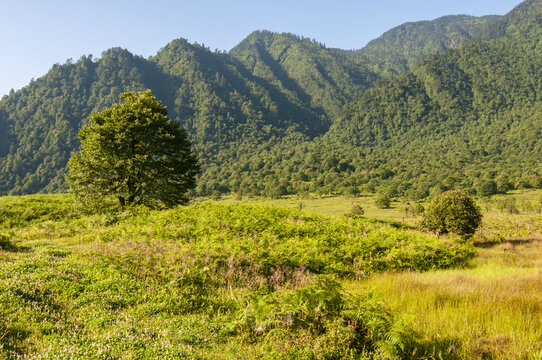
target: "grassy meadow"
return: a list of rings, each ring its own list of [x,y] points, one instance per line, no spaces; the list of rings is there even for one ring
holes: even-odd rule
[[[120,213],[84,215],[68,195],[39,195],[0,198],[0,357],[10,359],[442,359],[540,359],[542,340],[542,218],[538,206],[542,192],[533,191],[479,200],[485,215],[483,226],[472,243],[451,237],[439,237],[416,230],[417,217],[405,212],[406,203],[392,203],[392,209],[377,209],[373,197],[304,199],[195,201],[192,205],[165,210],[134,208]],[[351,214],[354,204],[364,208],[365,215]],[[515,209],[508,202],[514,197]]]

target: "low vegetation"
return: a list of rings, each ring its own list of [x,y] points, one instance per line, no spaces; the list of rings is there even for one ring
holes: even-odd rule
[[[34,359],[174,359],[181,358],[204,359],[514,359],[537,358],[541,338],[540,295],[539,288],[541,215],[536,208],[539,192],[494,197],[479,201],[485,218],[473,238],[474,244],[449,236],[438,237],[415,230],[420,217],[408,218],[412,226],[398,220],[405,216],[403,202],[392,201],[390,210],[377,208],[373,197],[265,200],[278,206],[233,201],[205,202],[160,211],[137,207],[118,213],[86,215],[76,209],[74,200],[68,195],[40,195],[0,198],[0,357]],[[514,197],[518,213],[511,214],[499,208],[500,202]],[[319,210],[335,216],[316,215]],[[357,204],[364,212],[353,211]]]
[[[366,279],[369,275],[385,271],[438,269],[462,266],[475,254],[473,246],[453,239],[444,240],[406,228],[398,228],[390,224],[367,221],[364,217],[353,215],[334,218],[264,205],[248,205],[205,202],[161,211],[135,208],[116,214],[84,215],[74,210],[72,199],[66,195],[36,195],[1,198],[2,234],[0,289],[0,350],[3,357],[44,358],[181,358],[249,358],[353,358],[404,357],[420,348],[415,334],[403,322],[401,314],[391,311],[374,291],[352,294],[342,289],[341,279]]]

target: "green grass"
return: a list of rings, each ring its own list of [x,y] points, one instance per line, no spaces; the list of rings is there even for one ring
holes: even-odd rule
[[[536,359],[542,346],[542,281],[542,243],[540,215],[534,207],[515,214],[500,211],[490,198],[483,229],[476,235],[477,256],[473,258],[474,246],[451,238],[422,233],[403,223],[397,203],[390,209],[373,209],[374,198],[285,199],[273,201],[250,200],[247,205],[228,200],[217,202],[198,202],[189,206],[160,211],[137,208],[122,213],[90,215],[81,214],[66,194],[0,198],[0,358],[94,359],[381,359],[388,358],[419,359]],[[508,195],[537,202],[538,192]],[[361,204],[366,216],[349,215],[353,204]],[[517,231],[519,240],[503,241],[503,237],[514,237]]]
[[[96,359],[239,358],[372,358],[398,356],[419,347],[416,337],[402,323],[401,316],[389,310],[381,299],[370,291],[351,295],[340,286],[338,279],[360,279],[381,271],[422,270],[462,266],[474,255],[474,246],[453,239],[443,240],[388,221],[374,221],[359,217],[330,217],[265,205],[227,204],[208,202],[161,211],[136,208],[122,213],[89,215],[78,213],[68,195],[9,197],[0,199],[2,219],[0,259],[0,354],[6,358]]]
[[[471,268],[421,273],[406,272],[377,275],[365,281],[344,283],[347,290],[354,291],[365,291],[370,288],[375,289],[382,295],[393,310],[413,317],[411,327],[432,345],[439,340],[445,340],[442,347],[435,347],[435,354],[441,354],[462,359],[533,359],[541,356],[542,338],[542,238],[529,242],[516,243],[507,242],[497,246],[480,250],[479,255],[473,262]]]
[[[531,190],[529,191],[513,191],[505,195],[498,195],[488,198],[480,198],[476,199],[483,211],[484,217],[478,240],[495,238],[499,237],[510,238],[520,237],[535,233],[542,233],[542,190]],[[264,204],[295,209],[301,209],[307,212],[321,214],[327,216],[340,216],[351,213],[354,206],[359,204],[364,210],[364,216],[370,218],[397,221],[414,226],[421,220],[421,215],[413,215],[411,211],[406,211],[407,207],[415,207],[416,202],[398,199],[392,202],[389,209],[378,208],[375,204],[376,195],[364,195],[359,197],[317,197],[303,198],[296,196],[289,196],[279,199],[244,198],[241,202],[251,204]],[[515,204],[517,213],[510,214],[507,208],[503,208],[501,203],[511,201]],[[225,198],[222,202],[239,202],[231,198]],[[426,207],[427,203],[421,202],[421,206]]]
[[[340,216],[350,213],[354,205],[361,205],[365,211],[365,216],[375,218],[409,222],[413,216],[405,214],[404,208],[407,204],[400,201],[394,201],[389,209],[381,209],[377,207],[375,203],[376,197],[373,195],[363,195],[358,197],[345,197],[341,196],[325,197],[314,197],[304,198],[296,196],[287,196],[281,199],[255,198],[244,198],[241,202],[250,203],[264,204],[295,209],[300,209],[307,212],[320,214],[328,216]],[[238,202],[240,201],[233,198],[224,198],[223,202]]]
[[[468,359],[542,359],[542,271],[542,218],[540,206],[542,191],[534,190],[527,192],[516,192],[477,200],[485,214],[482,227],[475,237],[478,248],[477,255],[466,268],[441,270],[425,272],[395,272],[373,275],[368,279],[342,281],[345,289],[352,292],[374,289],[379,293],[393,311],[411,317],[409,324],[421,337],[420,342],[427,358]],[[364,197],[352,199],[338,197],[321,199],[285,199],[272,201],[275,205],[295,207],[297,202],[302,202],[307,209],[336,216],[349,212],[354,204],[359,204],[365,211],[365,215],[392,220],[404,220],[413,226],[421,218],[409,216],[401,212],[401,203],[392,203],[392,209],[379,209],[374,206],[374,197]],[[511,213],[500,204],[512,200],[518,212]]]

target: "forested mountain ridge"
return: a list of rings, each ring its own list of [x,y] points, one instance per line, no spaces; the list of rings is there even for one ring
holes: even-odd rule
[[[515,21],[512,29],[505,28],[506,36],[489,41],[474,41],[445,54],[426,59],[409,73],[387,80],[365,93],[361,99],[353,103],[326,135],[329,140],[348,144],[355,148],[372,148],[380,154],[380,158],[400,180],[413,179],[412,186],[427,182],[425,188],[448,186],[482,187],[481,183],[494,182],[505,191],[511,177],[523,186],[542,186],[542,64],[542,3],[530,1],[514,10],[508,17],[501,19],[508,23],[509,18],[517,18],[516,12],[529,13],[523,22]]]
[[[236,156],[230,152],[238,150],[241,139],[247,146],[285,135],[286,130],[309,134],[320,132],[321,118],[308,111],[281,99],[281,94],[267,91],[265,87],[252,80],[252,76],[231,60],[227,55],[211,52],[202,46],[190,44],[184,40],[175,40],[162,49],[156,56],[148,60],[138,57],[123,49],[112,49],[105,52],[101,58],[95,61],[90,57],[84,57],[76,62],[53,66],[47,75],[33,82],[23,89],[4,98],[0,103],[0,109],[4,115],[0,125],[10,130],[3,133],[6,138],[3,148],[10,147],[6,155],[0,159],[1,192],[24,193],[65,189],[63,174],[71,152],[78,148],[77,132],[89,114],[100,111],[118,101],[118,94],[125,91],[137,91],[149,88],[168,106],[170,117],[181,122],[182,126],[189,130],[196,150],[204,164],[213,164],[219,158]]]
[[[502,17],[493,15],[478,17],[463,15],[452,15],[443,17],[430,21],[409,22],[394,28],[388,31],[370,42],[356,53],[362,62],[370,64],[376,72],[387,75],[396,75],[411,69],[425,56],[442,53],[450,49],[456,48],[467,42],[479,37],[487,28],[491,26]]]
[[[542,72],[539,23],[531,16],[522,23],[517,22],[518,31],[508,31],[506,36],[489,41],[474,40],[438,56],[428,57],[407,74],[379,81],[358,100],[346,106],[325,135],[310,142],[298,143],[278,140],[275,146],[260,153],[262,160],[255,163],[240,157],[227,166],[236,169],[236,174],[229,177],[245,184],[243,191],[276,195],[291,193],[333,193],[354,194],[361,190],[389,192],[392,196],[400,194],[417,199],[452,188],[461,187],[483,194],[506,191],[514,187],[542,187],[542,163],[540,81]],[[506,17],[491,19],[490,27],[511,17],[518,18],[516,11],[532,14],[536,12],[522,4]],[[263,173],[268,181],[262,185],[260,178]],[[528,3],[536,8],[540,1]]]
[[[141,90],[152,86],[147,79],[160,79],[154,68],[142,58],[136,57],[126,51],[119,49],[112,49],[104,53],[101,61],[95,61],[90,57],[83,57],[75,63],[69,62],[62,65],[54,65],[48,74],[32,82],[26,87],[3,98],[0,104],[0,113],[5,114],[0,126],[8,129],[4,136],[10,150],[0,160],[0,193],[11,191],[18,193],[29,193],[39,191],[54,191],[63,187],[65,167],[71,152],[79,146],[76,134],[82,123],[90,113],[102,110],[118,99],[118,92],[130,89]]]
[[[525,0],[504,16],[493,22],[483,29],[480,33],[482,39],[495,39],[521,31],[523,29],[531,23],[539,21],[542,4],[539,0]]]
[[[329,121],[335,117],[346,103],[358,97],[376,81],[381,76],[369,70],[367,65],[356,62],[348,52],[335,49],[329,49],[323,44],[291,34],[278,34],[266,31],[255,31],[228,53],[243,63],[246,68],[259,78],[273,85],[279,91],[285,94],[291,102],[314,109],[318,114]]]
[[[62,191],[66,189],[63,176],[70,153],[78,148],[77,131],[90,114],[102,110],[117,101],[119,92],[149,89],[168,107],[169,116],[188,130],[203,168],[197,191],[201,195],[235,192],[274,195],[311,192],[330,193],[355,193],[362,189],[371,190],[394,188],[392,192],[428,194],[433,187],[476,186],[482,180],[495,181],[500,176],[532,187],[539,175],[540,65],[538,1],[524,2],[507,16],[478,18],[455,16],[401,26],[359,51],[331,49],[315,41],[288,34],[278,34],[265,31],[254,32],[228,53],[211,51],[203,46],[178,39],[165,46],[155,56],[145,59],[119,48],[106,51],[101,58],[83,57],[77,61],[55,66],[45,75],[21,90],[11,93],[0,101],[0,194]],[[432,48],[445,54],[424,59],[419,66],[413,64]],[[458,39],[455,50],[442,49],[448,39]],[[411,42],[412,53],[404,53],[400,39]],[[389,74],[411,68],[412,72],[389,79]],[[460,46],[477,35],[494,39],[489,41],[477,40]],[[504,29],[504,37],[496,37],[495,29]],[[509,31],[508,22],[523,31]],[[505,174],[506,164],[515,166]],[[455,178],[447,177],[459,168]],[[370,58],[381,51],[383,55]]]

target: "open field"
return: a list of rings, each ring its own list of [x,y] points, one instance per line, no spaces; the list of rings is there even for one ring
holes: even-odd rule
[[[344,283],[347,290],[354,291],[364,291],[370,288],[377,289],[390,307],[400,313],[412,315],[412,327],[430,343],[439,344],[435,351],[435,355],[445,356],[454,354],[460,359],[540,359],[542,355],[542,237],[535,237],[528,240],[514,240],[478,250],[478,256],[473,260],[468,268],[420,273],[411,272],[376,275],[365,281]]]
[[[371,196],[356,199],[370,218],[340,215],[351,211],[353,199],[287,199],[239,204],[227,199],[220,202],[197,202],[191,206],[159,211],[138,208],[116,214],[88,215],[80,213],[66,194],[0,198],[0,357],[11,359],[218,359],[530,359],[539,357],[542,346],[542,303],[540,214],[533,209],[512,214],[491,208],[476,247],[452,238],[438,238],[398,223],[399,209],[373,209]],[[523,195],[534,203],[540,192],[535,192]],[[513,237],[513,241],[502,241],[502,236]],[[317,215],[318,210],[332,216]],[[376,215],[388,220],[373,220]]]
[[[542,191],[521,192],[515,192],[486,199],[477,199],[484,213],[482,228],[476,236],[477,246],[477,255],[466,268],[418,272],[397,272],[374,275],[367,279],[342,282],[346,289],[353,292],[376,289],[391,308],[399,313],[412,316],[410,324],[429,343],[434,345],[434,358],[503,359],[542,359],[542,216],[540,211]],[[405,204],[394,202],[391,209],[379,209],[374,204],[374,197],[368,196],[359,198],[289,199],[265,200],[275,205],[293,207],[302,202],[304,209],[333,216],[349,213],[355,204],[362,206],[367,216],[393,220],[404,220],[413,226],[421,217],[407,216],[403,210]],[[509,203],[511,198],[516,210],[512,213],[500,203]]]
[[[542,231],[542,190],[521,191],[513,191],[505,195],[498,195],[488,198],[478,198],[477,202],[481,208],[484,215],[483,223],[478,235],[487,239],[500,235],[504,238],[515,238],[525,236]],[[417,207],[417,202],[401,200],[392,202],[389,209],[381,209],[375,205],[376,196],[372,195],[363,195],[359,197],[324,197],[302,198],[295,196],[285,197],[281,199],[268,199],[246,198],[241,202],[248,203],[262,203],[275,206],[297,209],[329,216],[339,216],[351,213],[353,206],[358,205],[364,209],[365,217],[399,221],[415,226],[421,218],[420,214],[415,215],[404,209]],[[233,202],[238,200],[225,199],[224,202]],[[426,207],[427,203],[420,202],[419,206]]]

